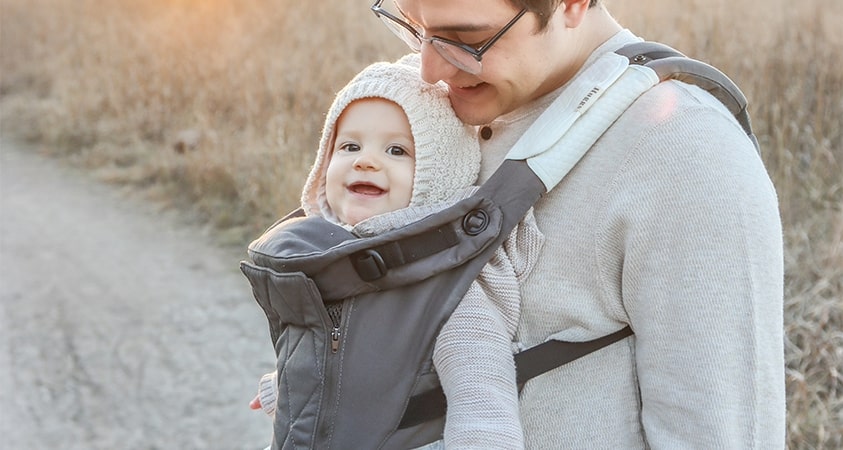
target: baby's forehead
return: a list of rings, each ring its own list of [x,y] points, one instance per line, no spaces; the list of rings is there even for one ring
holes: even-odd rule
[[[368,112],[368,108],[376,108],[385,111],[391,109],[396,113],[400,113],[407,122],[409,121],[406,108],[396,101],[385,97],[373,95],[353,99],[343,108],[338,117],[337,123],[341,122],[344,115],[352,114],[359,111]]]
[[[400,104],[390,99],[375,96],[358,98],[351,101],[342,109],[335,122],[332,131],[336,134],[347,132],[359,133],[370,132],[381,132],[398,133],[414,141],[413,134],[414,129],[406,111]]]

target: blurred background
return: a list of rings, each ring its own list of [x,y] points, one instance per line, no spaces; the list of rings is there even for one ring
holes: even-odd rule
[[[300,189],[313,158],[323,118],[335,92],[358,71],[375,60],[394,60],[407,50],[371,14],[367,0],[328,0],[305,2],[277,0],[0,0],[0,122],[5,153],[12,140],[115,188],[132,190],[163,211],[176,211],[187,224],[202,225],[214,247],[239,250],[282,214],[298,206]],[[745,92],[765,163],[778,192],[785,237],[785,314],[789,448],[797,449],[843,448],[843,175],[843,32],[843,1],[725,0],[604,0],[621,23],[648,40],[661,41],[723,70]],[[198,440],[136,440],[122,448],[174,448],[167,443],[178,442],[182,448],[241,448],[214,430],[218,423],[202,423],[202,412],[191,410],[192,432],[206,436]],[[222,316],[245,305],[244,319],[263,327],[247,288],[242,299],[212,303]],[[244,334],[266,353],[265,330]],[[258,448],[266,426],[261,424],[243,448]],[[110,421],[76,424],[90,436]],[[175,424],[165,421],[149,426],[163,430]],[[7,424],[14,413],[5,408],[0,415]],[[5,202],[2,214],[13,214]],[[257,378],[244,381],[249,390]],[[71,420],[56,414],[54,422]]]

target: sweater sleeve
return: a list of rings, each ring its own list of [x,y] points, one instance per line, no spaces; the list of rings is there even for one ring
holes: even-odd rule
[[[477,280],[473,283],[438,336],[434,352],[434,362],[447,399],[447,411],[444,436],[445,447],[449,449],[518,449],[524,447],[523,433],[519,417],[515,367],[512,352],[512,343],[520,313],[520,298],[519,283],[531,270],[543,242],[543,237],[536,227],[531,212],[510,235],[506,242],[486,265]]]
[[[278,388],[277,383],[277,372],[274,371],[269,373],[264,374],[259,381],[258,395],[261,404],[261,408],[269,417],[274,417],[276,409]]]
[[[622,296],[635,336],[635,355],[642,407],[640,416],[650,448],[764,448],[758,443],[770,441],[769,433],[784,429],[782,322],[782,242],[776,195],[756,152],[737,128],[710,109],[679,115],[652,131],[631,154],[614,184],[619,187],[609,208],[603,255],[623,249]],[[708,133],[710,140],[704,143],[692,138]],[[673,130],[688,130],[688,137],[679,135]],[[712,127],[720,133],[711,135]]]

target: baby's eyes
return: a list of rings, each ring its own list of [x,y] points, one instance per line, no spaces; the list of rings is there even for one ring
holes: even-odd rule
[[[339,148],[339,150],[349,152],[355,152],[360,151],[360,146],[354,143],[343,143]]]
[[[388,155],[393,156],[411,156],[409,152],[405,148],[400,145],[395,144],[387,147],[385,151]],[[363,151],[360,145],[356,143],[351,142],[347,142],[342,144],[337,147],[337,151],[341,151],[349,153],[353,153]]]
[[[387,148],[387,153],[393,156],[399,156],[408,155],[408,152],[402,147],[397,145],[393,145]]]

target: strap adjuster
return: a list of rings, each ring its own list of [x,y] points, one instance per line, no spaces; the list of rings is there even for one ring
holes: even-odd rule
[[[368,282],[374,281],[384,277],[387,273],[387,267],[381,255],[373,249],[365,249],[350,255],[351,263],[361,280]]]

